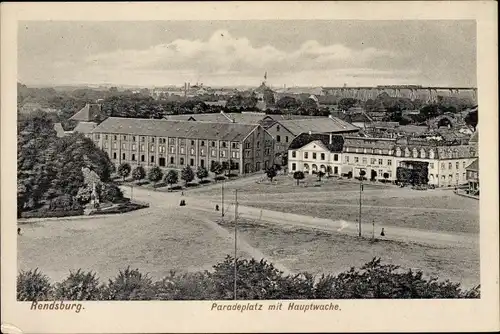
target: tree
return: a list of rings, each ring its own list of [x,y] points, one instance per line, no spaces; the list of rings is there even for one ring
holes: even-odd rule
[[[365,170],[361,170],[359,173],[360,177],[360,181],[361,180],[365,179],[366,172]]]
[[[168,170],[165,176],[165,182],[170,185],[170,189],[172,186],[172,185],[177,183],[178,181],[178,173],[176,170],[170,169],[172,170]]]
[[[123,177],[123,181],[125,181],[125,178],[129,176],[131,171],[131,167],[128,163],[124,162],[125,163],[121,163],[118,168],[118,174]]]
[[[286,96],[281,98],[277,101],[276,106],[280,109],[297,109],[300,105],[300,103],[294,98],[290,96]]]
[[[358,102],[359,101],[353,98],[342,98],[338,103],[339,110],[340,109],[344,111],[348,111],[351,107],[355,106]]]
[[[468,113],[464,119],[464,120],[467,125],[471,126],[475,129],[476,129],[478,122],[478,110],[476,109]]]
[[[218,161],[212,161],[210,169],[211,172],[218,176],[218,175],[222,174],[224,170],[222,164]]]
[[[321,179],[325,174],[325,172],[324,172],[320,170],[321,171],[318,171],[316,175],[317,175],[319,181],[321,181]]]
[[[274,177],[276,177],[277,173],[275,169],[276,168],[270,167],[272,168],[268,168],[266,172],[267,177],[269,178],[272,183]]]
[[[139,181],[145,178],[146,177],[146,173],[144,167],[140,166],[138,166],[133,170],[132,175],[133,179],[137,181]]]
[[[383,172],[383,176],[385,180],[386,183],[389,177],[389,173],[385,172],[384,174]]]
[[[148,173],[148,178],[152,183],[153,181],[154,185],[163,178],[163,173],[161,169],[157,166],[155,166],[151,168]]]
[[[304,179],[305,177],[304,172],[300,171],[296,171],[295,173],[294,171],[293,177],[296,181],[297,183],[297,187],[299,184],[300,180]]]
[[[332,172],[332,168],[333,167],[329,166],[327,168],[327,175],[330,177],[333,171]]]
[[[185,182],[186,187],[188,183],[194,180],[195,175],[193,170],[192,170],[190,166],[186,166],[182,169],[181,174],[181,179]]]
[[[208,171],[205,167],[199,166],[196,173],[197,178],[201,180],[201,182],[204,178],[208,177]]]

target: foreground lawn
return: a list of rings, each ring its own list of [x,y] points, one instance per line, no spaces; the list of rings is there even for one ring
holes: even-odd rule
[[[469,288],[480,283],[479,247],[475,248],[439,247],[382,240],[373,242],[369,239],[361,239],[351,236],[309,229],[265,225],[242,219],[238,226],[239,233],[251,245],[260,249],[271,258],[276,259],[292,271],[296,272],[307,271],[313,274],[332,273],[339,273],[348,269],[352,266],[358,266],[368,261],[374,257],[382,257],[388,263],[396,264],[408,269],[421,269],[428,277],[437,276],[442,280],[449,279],[456,282],[461,282],[463,286]],[[234,225],[226,222],[225,227],[232,231]]]

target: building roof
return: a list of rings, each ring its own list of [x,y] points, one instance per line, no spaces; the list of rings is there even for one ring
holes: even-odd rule
[[[226,123],[182,121],[129,118],[110,117],[98,125],[92,132],[97,133],[130,134],[149,136],[175,137],[199,139],[236,141],[241,141],[259,125],[231,123]]]
[[[85,134],[87,134],[91,133],[94,128],[99,124],[95,122],[79,122],[73,130],[73,132],[77,132]]]
[[[359,131],[359,128],[351,124],[341,120],[335,117],[329,117],[327,118],[303,119],[285,120],[278,122],[282,125],[295,135],[297,135],[301,133],[305,133],[310,131],[314,133],[352,132]]]
[[[470,164],[466,167],[466,170],[479,171],[479,158],[476,159]]]
[[[342,152],[344,142],[344,138],[340,135],[333,135],[318,133],[311,133],[313,134],[306,133],[302,133],[294,138],[290,144],[289,147],[290,150],[300,149],[302,147],[310,143],[315,141],[319,141],[328,148],[329,151],[334,152]],[[330,145],[330,135],[332,140]]]
[[[61,123],[54,123],[54,129],[56,132],[56,136],[59,137],[64,137],[65,133],[65,132],[64,128],[63,128]]]
[[[382,138],[360,137],[345,136],[344,139],[344,147],[362,148],[373,149],[382,149],[389,150],[393,149],[396,143],[396,139]]]
[[[476,130],[472,135],[469,141],[469,143],[478,143],[478,131]]]
[[[95,121],[97,119],[102,116],[101,109],[100,105],[96,104],[86,104],[83,108],[71,117],[70,120],[89,122]]]

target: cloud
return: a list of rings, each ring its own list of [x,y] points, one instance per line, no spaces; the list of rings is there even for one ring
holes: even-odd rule
[[[237,72],[244,74],[266,71],[284,75],[303,70],[323,70],[339,68],[366,67],[373,61],[382,58],[398,57],[399,55],[387,50],[380,50],[375,48],[353,49],[341,44],[323,45],[315,40],[308,40],[295,50],[286,52],[270,45],[254,46],[248,38],[232,36],[228,30],[217,30],[206,40],[197,40],[177,39],[169,43],[156,45],[144,50],[120,50],[94,55],[86,58],[86,66],[97,68],[128,71],[139,70],[154,70],[161,71],[188,70],[207,75],[228,72]]]

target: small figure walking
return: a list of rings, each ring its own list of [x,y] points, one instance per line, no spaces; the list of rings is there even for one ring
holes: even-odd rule
[[[215,206],[215,211],[219,211],[219,206],[217,203]]]
[[[381,236],[385,236],[385,232],[383,227],[380,234]]]
[[[181,196],[184,196],[184,192],[182,190],[181,192]]]
[[[20,235],[21,235],[21,228],[17,228],[17,234]]]

